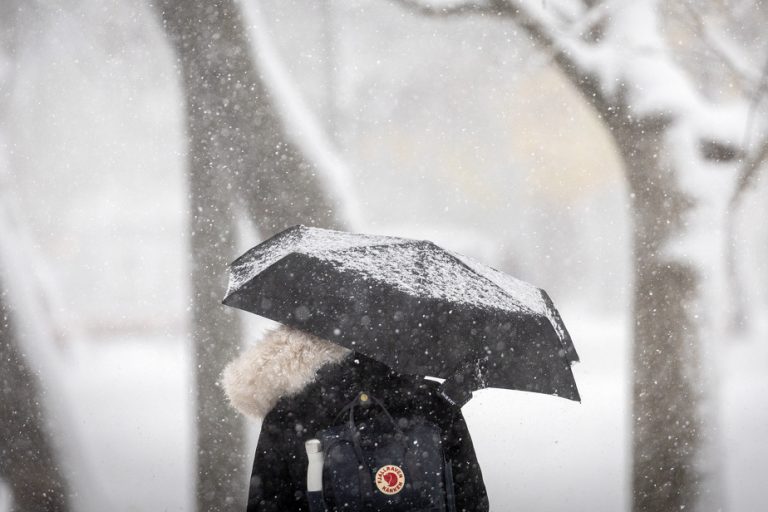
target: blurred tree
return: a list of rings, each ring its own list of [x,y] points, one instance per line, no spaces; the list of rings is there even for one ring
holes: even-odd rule
[[[637,511],[720,509],[712,436],[713,398],[707,387],[709,364],[705,355],[723,332],[717,300],[723,295],[726,219],[763,164],[768,150],[768,138],[743,143],[745,125],[760,133],[761,124],[749,121],[766,90],[765,77],[759,71],[765,49],[759,37],[767,16],[759,1],[745,1],[736,6],[725,0],[693,5],[678,1],[697,29],[674,34],[674,44],[669,43],[668,6],[653,0],[622,2],[607,0],[552,0],[545,2],[524,2],[516,0],[441,1],[396,0],[401,5],[425,15],[442,17],[472,15],[511,20],[524,29],[533,43],[549,53],[554,64],[589,103],[610,132],[624,163],[634,223],[633,388],[633,509]],[[712,58],[727,67],[727,83],[704,89],[696,73],[711,72]],[[729,12],[731,27],[713,27],[705,15],[717,6]],[[684,54],[692,48],[704,52],[708,58],[692,58]]]
[[[14,510],[36,512],[69,510],[67,483],[59,465],[50,435],[46,428],[45,413],[41,396],[39,379],[28,363],[14,330],[13,321],[13,311],[6,305],[10,298],[0,281],[0,476],[9,483],[13,496]]]
[[[58,454],[54,447],[52,437],[47,427],[40,380],[29,361],[14,325],[13,297],[5,285],[5,276],[0,276],[0,478],[8,483],[12,493],[13,510],[24,511],[69,511],[68,484],[58,463]],[[10,95],[13,65],[18,39],[19,6],[15,1],[0,2],[0,111],[0,151],[6,151],[4,136],[5,102]],[[6,155],[0,153],[0,179],[4,179],[8,171],[5,167]],[[0,236],[7,237],[4,229]]]
[[[291,225],[301,223],[340,229],[345,221],[337,211],[313,165],[304,157],[300,148],[286,136],[273,100],[266,88],[252,52],[253,44],[235,0],[159,0],[156,5],[166,31],[176,51],[186,100],[188,147],[191,250],[192,329],[197,400],[197,508],[202,511],[241,510],[247,493],[244,459],[243,430],[241,422],[227,405],[218,385],[219,373],[239,349],[241,335],[233,311],[219,305],[224,293],[227,264],[236,256],[236,227],[238,215],[246,214],[263,236],[269,236]]]

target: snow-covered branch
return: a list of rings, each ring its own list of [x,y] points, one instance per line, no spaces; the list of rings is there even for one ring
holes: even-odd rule
[[[443,5],[434,5],[430,3],[424,3],[417,0],[390,0],[399,5],[422,15],[439,17],[471,15],[490,15],[497,16],[501,14],[495,6],[493,1],[483,2],[466,2],[454,3]]]
[[[589,37],[589,34],[597,27],[605,21],[609,13],[608,2],[599,2],[589,7],[589,9],[571,23],[568,33],[572,37],[579,37],[585,40],[593,40],[594,42],[595,37]]]
[[[568,32],[568,25],[564,25],[561,20],[570,19],[568,15],[561,13],[550,7],[536,5],[533,9],[523,2],[513,1],[498,1],[498,5],[503,6],[503,13],[527,31],[531,38],[542,47],[553,51],[553,57],[559,68],[580,91],[592,102],[598,99],[602,102],[602,97],[597,83],[582,61],[582,58],[589,48]]]
[[[430,0],[390,0],[415,12],[435,17],[446,17],[461,14],[477,14],[509,19],[524,29],[537,47],[552,54],[552,59],[566,77],[581,93],[611,127],[614,135],[634,124],[641,133],[651,119],[667,123],[673,120],[684,122],[695,130],[705,128],[701,120],[705,119],[717,126],[717,133],[706,133],[719,147],[733,149],[738,138],[738,123],[730,122],[734,111],[747,111],[745,98],[729,102],[727,106],[714,103],[704,98],[694,79],[676,59],[664,33],[660,17],[662,9],[657,0],[607,0],[600,2],[585,2],[566,0],[535,2],[524,0],[491,0],[471,2]],[[704,135],[692,134],[693,140]],[[728,118],[728,123],[715,121]]]
[[[526,31],[532,40],[539,48],[552,53],[553,60],[561,70],[591,104],[601,113],[607,115],[610,109],[596,76],[584,62],[589,61],[588,54],[591,48],[579,39],[580,31],[589,29],[604,15],[603,8],[586,10],[586,14],[572,2],[549,2],[543,5],[525,3],[514,0],[489,0],[485,2],[444,2],[436,3],[417,0],[390,0],[416,13],[433,17],[449,17],[459,15],[473,15],[492,16],[511,19]],[[572,22],[577,16],[579,21],[575,31]]]

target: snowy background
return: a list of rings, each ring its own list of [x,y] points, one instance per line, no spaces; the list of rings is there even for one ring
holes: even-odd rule
[[[631,220],[622,163],[607,131],[581,97],[516,25],[498,19],[458,16],[432,20],[387,1],[250,0],[243,8],[249,26],[265,40],[258,57],[289,125],[312,144],[327,144],[341,161],[357,210],[354,226],[360,231],[427,239],[478,259],[546,289],[559,308],[582,360],[573,368],[583,402],[502,390],[482,390],[464,409],[495,511],[629,510],[631,491]],[[73,510],[192,510],[194,506],[194,402],[190,334],[189,249],[184,100],[172,49],[150,4],[141,0],[8,3],[17,13],[0,24],[15,44],[0,57],[0,241],[4,301],[12,303],[29,344],[22,349],[43,385],[45,409],[73,492]],[[762,509],[768,469],[768,223],[768,184],[757,176],[736,219],[736,267],[746,308],[743,323],[718,345],[710,382],[716,410],[717,462],[724,509],[747,512]],[[241,315],[248,326],[243,344],[256,342],[263,324]],[[745,34],[727,32],[721,43],[733,53]],[[0,512],[10,509],[11,493],[0,477]],[[763,59],[738,61],[759,76]],[[248,454],[252,453],[259,426],[250,422]],[[256,235],[240,237],[240,250],[258,243]],[[704,245],[692,250],[705,255],[722,249]],[[721,295],[720,310],[729,310],[729,296]],[[682,36],[676,44],[694,46]]]

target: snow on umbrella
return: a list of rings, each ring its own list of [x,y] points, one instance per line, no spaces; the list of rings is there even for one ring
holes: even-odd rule
[[[398,372],[446,379],[440,390],[446,398],[461,406],[471,398],[471,392],[488,386],[544,393],[579,401],[579,394],[569,365],[578,359],[573,343],[554,305],[544,291],[465,256],[444,249],[428,241],[334,231],[298,225],[288,229],[254,247],[231,264],[229,288],[223,303],[282,323],[326,339],[380,361]]]

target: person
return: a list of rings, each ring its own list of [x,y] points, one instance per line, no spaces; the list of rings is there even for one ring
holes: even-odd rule
[[[254,460],[246,512],[291,511],[308,511],[308,502],[306,497],[307,459],[304,443],[319,431],[333,425],[339,411],[361,392],[369,393],[385,403],[393,418],[406,418],[419,415],[439,426],[443,435],[443,447],[452,465],[457,510],[466,512],[487,511],[489,507],[486,490],[467,426],[461,412],[436,394],[438,383],[424,378],[399,374],[380,362],[293,328],[282,326],[267,333],[262,341],[249,349],[228,365],[223,374],[222,383],[230,403],[243,414],[263,420]]]

